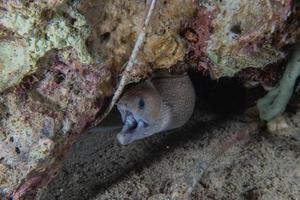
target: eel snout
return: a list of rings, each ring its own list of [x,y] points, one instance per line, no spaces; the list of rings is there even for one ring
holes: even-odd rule
[[[118,140],[120,144],[125,145],[130,143],[138,139],[137,135],[141,135],[136,133],[143,133],[148,126],[149,128],[149,124],[142,119],[138,116],[134,116],[136,115],[130,111],[126,110],[121,110],[120,108],[119,110],[122,116],[123,126],[122,130],[119,133],[117,137]]]

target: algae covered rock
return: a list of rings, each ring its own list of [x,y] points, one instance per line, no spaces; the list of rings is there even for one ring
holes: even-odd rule
[[[25,73],[26,74],[30,71],[29,58],[29,53],[26,47],[26,44],[24,40],[20,40],[12,41],[2,40],[0,43],[0,91],[2,91],[6,88],[11,86],[15,83],[20,81],[23,77]]]
[[[102,1],[91,0],[87,1],[81,1],[79,8],[80,12],[86,17],[87,23],[91,28],[91,35],[88,39],[88,47],[91,53],[97,62],[102,61],[115,70],[119,71],[122,67],[127,62],[138,34],[141,29],[142,24],[148,8],[148,4],[143,1],[114,0],[110,1]],[[187,17],[191,16],[197,6],[193,0],[167,0],[165,1],[158,1],[149,25],[144,44],[139,53],[136,70],[132,73],[142,76],[151,69],[165,68],[169,68],[176,64],[178,61],[182,61],[184,57],[185,47],[184,43],[179,33],[182,21]]]
[[[0,39],[1,47],[0,59],[1,63],[0,80],[0,92],[21,82],[22,79],[27,75],[34,73],[38,68],[37,64],[38,60],[46,55],[50,50],[62,50],[68,48],[72,48],[76,51],[81,62],[87,64],[93,62],[85,46],[85,41],[89,34],[89,30],[84,21],[84,17],[70,8],[70,11],[51,10],[48,4],[42,2],[38,3],[34,2],[30,3],[23,2],[25,3],[16,5],[12,4],[7,5],[5,10],[0,10],[0,24],[7,30],[14,32],[14,37],[10,39]]]
[[[209,70],[216,78],[221,77],[231,77],[243,69],[250,68],[262,68],[270,64],[277,62],[285,57],[285,53],[279,43],[273,42],[281,38],[288,40],[288,29],[283,30],[289,22],[287,21],[293,10],[293,1],[289,0],[282,1],[270,0],[260,0],[250,1],[234,0],[232,1],[214,1],[208,2],[204,1],[193,17],[187,20],[181,31],[188,44],[188,53],[186,59],[200,70]]]

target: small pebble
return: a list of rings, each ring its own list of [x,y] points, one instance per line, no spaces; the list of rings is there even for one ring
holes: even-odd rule
[[[281,116],[278,117],[268,122],[267,125],[268,131],[271,133],[280,133],[280,132],[289,128],[290,128],[290,127],[287,122],[285,118]]]

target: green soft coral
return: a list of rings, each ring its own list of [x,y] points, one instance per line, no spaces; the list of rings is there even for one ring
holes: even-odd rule
[[[286,69],[282,78],[279,83],[278,87],[272,90],[265,96],[258,101],[257,106],[259,110],[260,116],[261,119],[269,121],[275,118],[280,115],[284,112],[289,101],[293,93],[296,80],[300,75],[300,43],[296,44],[295,49],[289,61]]]

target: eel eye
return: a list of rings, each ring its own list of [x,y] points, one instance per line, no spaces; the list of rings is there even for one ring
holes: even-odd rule
[[[139,109],[142,109],[140,110],[144,109],[145,105],[145,103],[143,99],[139,99],[138,104]]]

